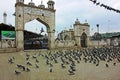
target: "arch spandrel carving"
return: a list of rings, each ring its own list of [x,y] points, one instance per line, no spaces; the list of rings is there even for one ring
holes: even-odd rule
[[[55,29],[55,12],[44,9],[36,8],[25,7],[24,10],[24,24],[31,21],[35,19],[42,23],[43,24],[48,28],[50,29],[47,29],[51,31]],[[49,32],[49,31],[48,30],[48,32]]]

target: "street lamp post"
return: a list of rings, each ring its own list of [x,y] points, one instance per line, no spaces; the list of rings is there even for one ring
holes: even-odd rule
[[[98,48],[99,46],[99,24],[95,25],[97,26],[98,37],[97,35],[98,39]]]

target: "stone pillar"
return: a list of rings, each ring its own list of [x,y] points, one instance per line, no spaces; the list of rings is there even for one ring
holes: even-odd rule
[[[16,17],[16,18],[15,22],[16,20],[15,24],[16,38],[16,45],[17,51],[23,51],[24,49],[24,22],[23,15],[20,15],[23,17]],[[17,13],[16,15],[18,15]]]
[[[24,8],[23,4],[16,4],[15,7],[15,12],[16,12],[15,16],[16,14],[15,19],[15,24],[16,38],[16,50],[19,51],[23,51],[24,49]],[[24,4],[24,0],[20,0],[23,2]]]
[[[48,46],[50,50],[55,48],[55,47],[54,39],[55,41],[54,37],[55,33],[53,30],[52,32],[48,32]]]
[[[16,22],[15,30],[16,32],[16,47],[17,51],[23,51],[24,49],[24,22],[23,21],[25,20],[21,19],[20,20],[16,18],[17,19]],[[19,21],[18,22],[18,20],[19,20]]]
[[[16,30],[16,45],[17,51],[21,51],[24,50],[24,31],[22,30]]]

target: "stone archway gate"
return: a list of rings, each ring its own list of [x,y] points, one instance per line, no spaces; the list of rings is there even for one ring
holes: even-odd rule
[[[55,27],[55,15],[54,2],[50,0],[49,0],[47,4],[48,4],[48,8],[45,8],[44,5],[41,4],[39,7],[35,6],[34,3],[30,2],[29,4],[24,4],[24,0],[17,0],[16,4],[15,5],[15,9],[16,13],[15,22],[16,38],[16,45],[17,51],[24,50],[24,29],[25,23],[26,23],[35,19],[37,20],[46,26],[48,35],[48,47],[49,49],[53,49],[54,47],[54,43]]]

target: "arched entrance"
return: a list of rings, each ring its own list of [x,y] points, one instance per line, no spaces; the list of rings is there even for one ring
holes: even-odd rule
[[[87,47],[87,37],[86,33],[82,33],[81,38],[81,47]]]
[[[34,21],[31,21],[25,24],[24,39],[24,50],[37,49],[48,49],[48,36],[46,32],[46,26],[45,26],[36,20],[32,20]]]
[[[38,21],[46,26],[48,35],[48,48],[51,49],[55,48],[54,44],[55,28],[55,12],[56,10],[54,8],[54,1],[50,0],[47,2],[48,6],[46,9],[45,6],[41,3],[42,4],[38,6],[34,6],[36,5],[32,2],[31,2],[28,4],[24,4],[24,0],[18,1],[20,0],[16,0],[16,5],[15,3],[16,10],[15,8],[16,12],[15,10],[16,13],[15,22],[16,38],[16,47],[18,51],[23,50],[24,50],[24,29],[25,23],[29,22],[35,19],[38,20]]]

